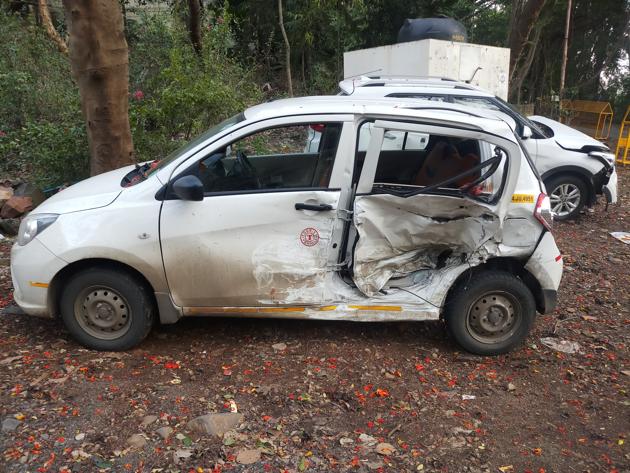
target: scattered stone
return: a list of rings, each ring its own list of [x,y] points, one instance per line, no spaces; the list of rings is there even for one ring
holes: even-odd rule
[[[164,426],[156,430],[156,432],[161,438],[165,440],[168,439],[173,432],[172,428],[168,426]]]
[[[176,464],[178,464],[181,460],[186,459],[191,457],[193,453],[191,449],[177,449],[173,454],[173,459]]]
[[[260,461],[261,457],[261,451],[258,449],[246,449],[248,450],[243,450],[238,453],[236,457],[236,462],[240,464],[252,464]]]
[[[130,447],[139,449],[144,447],[147,443],[147,439],[142,435],[140,434],[133,434],[132,436],[127,439],[127,443]]]
[[[339,442],[341,446],[345,446],[350,445],[354,443],[354,440],[350,438],[345,437],[341,437],[343,438],[340,438]]]
[[[273,345],[272,346],[272,347],[275,352],[281,352],[286,350],[287,349],[287,345],[284,343],[280,342]]]
[[[465,447],[467,443],[465,439],[463,438],[450,438],[448,442],[449,446],[454,449],[459,449]]]
[[[396,450],[394,446],[388,443],[382,442],[377,445],[375,449],[376,453],[387,456],[392,455]]]
[[[10,432],[16,430],[16,429],[21,423],[20,421],[12,417],[7,417],[9,418],[4,419],[2,423],[1,430],[3,432]]]
[[[621,373],[627,376],[630,376],[630,370],[621,370]]]
[[[147,427],[158,419],[158,417],[154,415],[148,415],[143,418],[141,423],[141,427]]]
[[[33,209],[33,204],[30,197],[22,196],[14,196],[5,202],[0,211],[0,218],[9,219],[18,217],[29,211]]]
[[[242,413],[210,413],[196,418],[188,422],[187,427],[190,430],[201,434],[205,434],[221,436],[230,430],[234,428],[243,421],[244,417]]]
[[[377,443],[377,439],[371,436],[364,433],[363,433],[359,435],[359,441],[365,445],[370,447],[375,445]]]
[[[86,435],[85,433],[77,433],[79,434],[75,435],[75,440],[80,441],[84,440]]]
[[[507,388],[508,391],[511,392],[516,390],[516,386],[512,383],[508,383]]]
[[[2,185],[0,185],[0,206],[6,201],[13,197],[14,193],[13,188],[8,186]]]

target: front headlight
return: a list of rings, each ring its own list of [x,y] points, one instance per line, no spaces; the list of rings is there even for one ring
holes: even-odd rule
[[[40,233],[57,220],[59,214],[33,214],[35,215],[30,215],[24,218],[20,224],[17,241],[18,245],[23,246],[27,244]]]
[[[590,156],[600,160],[601,161],[607,163],[609,167],[614,167],[615,163],[615,155],[612,153],[601,151],[591,151],[589,154]]]

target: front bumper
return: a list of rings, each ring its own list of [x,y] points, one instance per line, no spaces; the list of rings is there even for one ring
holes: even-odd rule
[[[609,177],[607,182],[602,187],[602,192],[606,199],[607,204],[613,204],[617,203],[618,195],[617,189],[618,187],[618,176],[615,168],[613,168],[613,171]]]
[[[36,238],[24,246],[14,244],[11,251],[11,272],[14,291],[14,299],[18,306],[27,314],[42,317],[51,317],[52,315],[48,304],[49,286],[53,278],[67,263],[56,256],[42,244],[39,240]]]

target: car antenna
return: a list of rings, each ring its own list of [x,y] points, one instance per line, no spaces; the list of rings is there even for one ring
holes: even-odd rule
[[[470,84],[479,70],[483,70],[483,67],[479,66],[475,69],[475,70],[470,78],[471,79],[465,80],[465,83]]]
[[[342,79],[345,80],[357,77],[365,76],[372,73],[382,71],[382,67],[374,70],[361,72],[361,73],[345,77]],[[352,82],[353,86],[352,92],[348,95],[352,95],[354,93],[355,89],[354,81]]]

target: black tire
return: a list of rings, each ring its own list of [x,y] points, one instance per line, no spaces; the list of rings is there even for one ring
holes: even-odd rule
[[[507,272],[491,270],[474,273],[471,278],[457,285],[450,294],[445,307],[444,316],[450,333],[465,350],[478,355],[494,355],[506,353],[519,344],[526,338],[534,322],[536,310],[534,297],[528,287],[518,278]]]
[[[135,277],[123,271],[94,267],[80,271],[72,276],[64,286],[60,301],[60,312],[65,325],[73,337],[80,343],[89,348],[106,351],[122,351],[135,346],[145,339],[150,331],[155,319],[155,304],[149,288]]]
[[[572,175],[559,175],[548,179],[545,183],[548,195],[552,201],[551,205],[555,220],[562,221],[573,219],[578,217],[587,201],[588,197],[588,188],[584,180],[579,177]],[[568,198],[568,194],[563,190],[568,190],[579,193],[578,198],[574,199]],[[569,210],[569,206],[575,205],[575,208]]]

